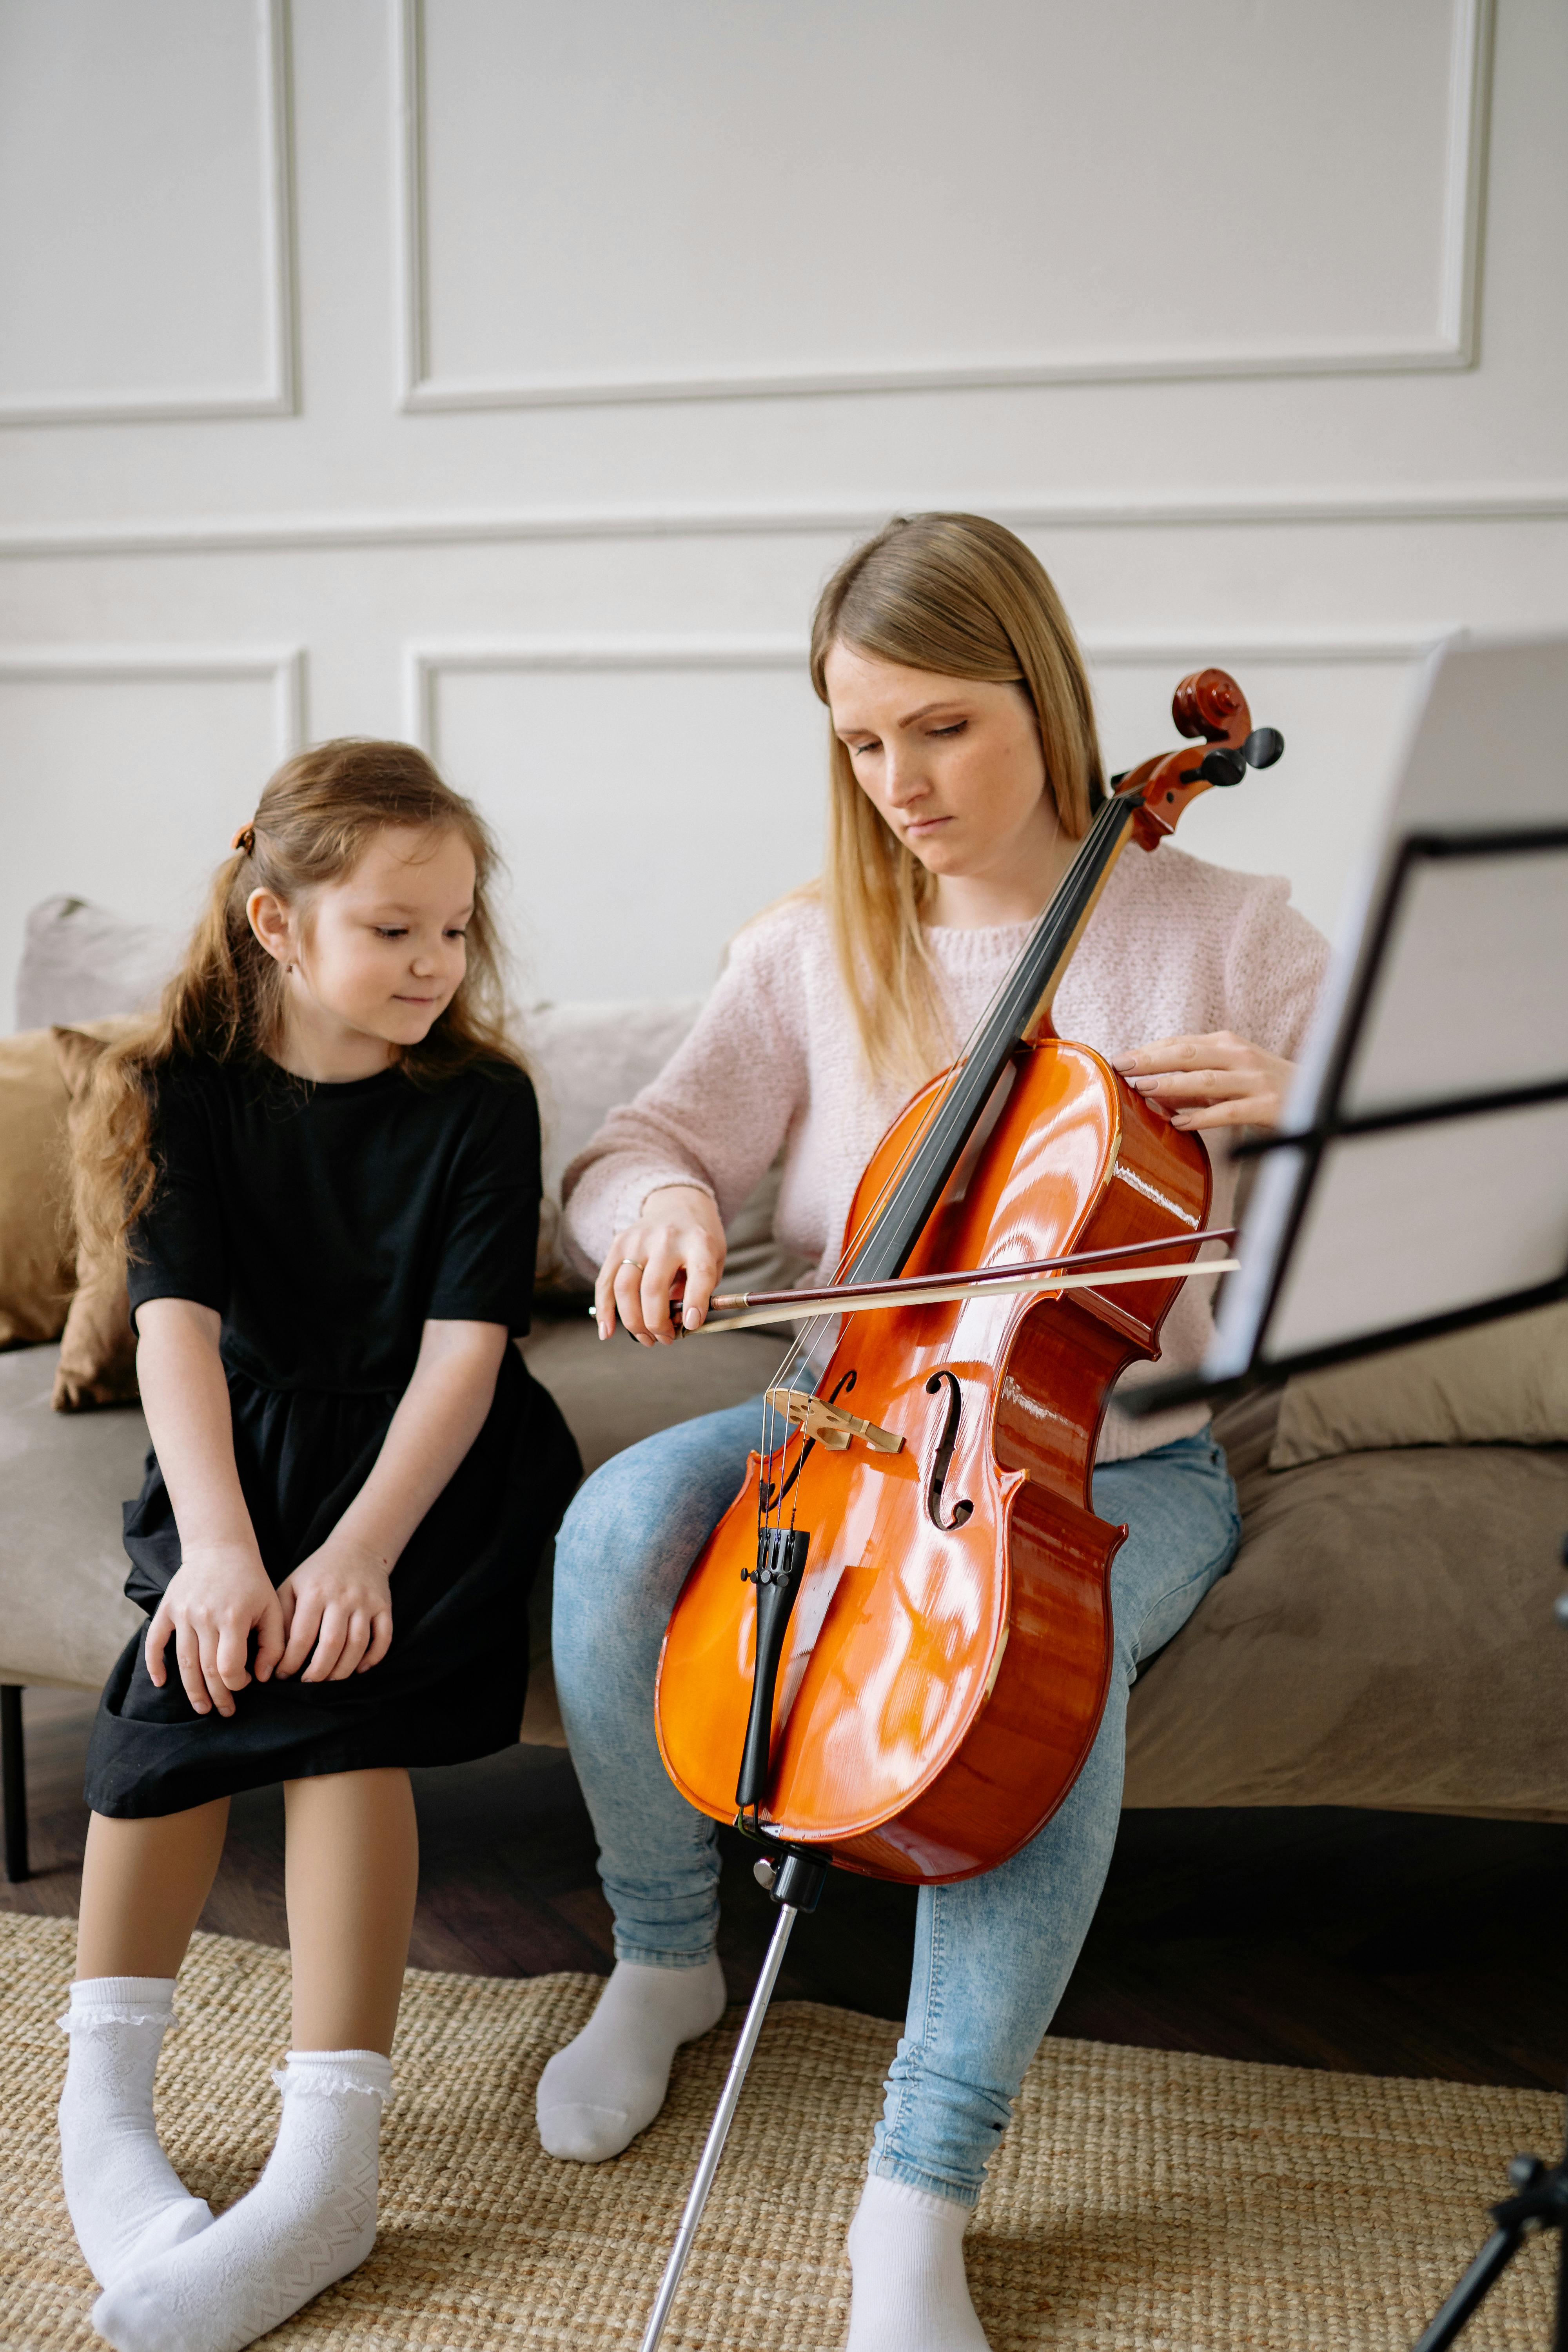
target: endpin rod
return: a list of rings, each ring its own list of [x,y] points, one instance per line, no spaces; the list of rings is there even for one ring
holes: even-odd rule
[[[782,1904],[763,1965],[731,2065],[640,2347],[640,2352],[657,2352],[723,2149],[798,1911],[796,1906]]]

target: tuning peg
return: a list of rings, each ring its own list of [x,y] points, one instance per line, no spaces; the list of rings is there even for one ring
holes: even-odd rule
[[[1266,727],[1252,730],[1241,748],[1241,756],[1250,767],[1259,769],[1268,767],[1279,760],[1285,747],[1282,734],[1275,728]]]
[[[1246,771],[1246,758],[1244,752],[1229,749],[1215,749],[1206,753],[1200,764],[1198,772],[1212,785],[1223,787],[1234,786],[1241,782]]]

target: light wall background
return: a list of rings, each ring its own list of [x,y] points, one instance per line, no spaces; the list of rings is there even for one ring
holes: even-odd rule
[[[0,5],[0,981],[9,982],[27,906],[65,891],[158,923],[181,923],[273,763],[294,743],[344,730],[413,734],[491,813],[506,845],[524,996],[650,996],[703,988],[735,926],[817,865],[825,723],[801,662],[812,600],[843,550],[894,510],[980,508],[1020,529],[1054,572],[1089,649],[1113,767],[1170,745],[1169,693],[1184,667],[1223,661],[1289,746],[1282,766],[1194,810],[1183,845],[1229,864],[1289,875],[1298,902],[1327,929],[1378,808],[1415,662],[1446,629],[1568,629],[1568,10],[1543,0],[26,0]]]

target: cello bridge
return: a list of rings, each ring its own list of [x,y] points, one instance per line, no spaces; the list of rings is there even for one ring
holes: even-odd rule
[[[776,1387],[767,1391],[766,1403],[784,1414],[789,1423],[827,1450],[845,1451],[857,1437],[876,1452],[892,1454],[903,1450],[903,1437],[811,1393]]]

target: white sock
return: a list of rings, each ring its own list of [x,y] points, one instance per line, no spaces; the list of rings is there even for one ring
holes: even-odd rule
[[[162,2042],[173,2017],[174,1979],[101,1976],[72,1983],[68,2012],[58,2021],[71,2042],[66,2081],[58,2109],[63,2187],[80,2252],[100,2284],[107,2285],[132,2262],[163,2252],[212,2224],[208,2204],[188,2194],[158,2143],[153,2120],[153,2080]]]
[[[379,2113],[391,2087],[391,2063],[377,2053],[289,2052],[287,2071],[273,2076],[283,2095],[283,2111],[274,2148],[258,2185],[194,2241],[134,2267],[98,2299],[91,2323],[118,2352],[239,2352],[367,2258],[376,2237]]]
[[[868,2179],[847,2240],[853,2278],[850,2326],[844,2352],[987,2352],[987,2340],[973,2308],[964,2268],[963,2240],[972,2208],[874,2175]]]
[[[727,1992],[719,1959],[712,1955],[700,1968],[673,1968],[617,1962],[587,2026],[546,2064],[536,2092],[536,2113],[542,2146],[552,2157],[584,2162],[600,2162],[618,2154],[655,2119],[665,2101],[675,2051],[715,2026],[724,2011]]]

